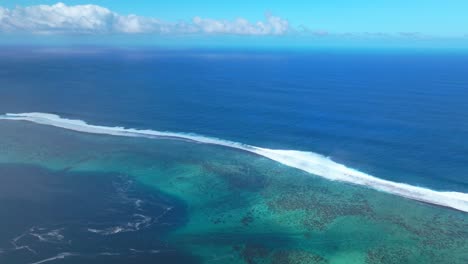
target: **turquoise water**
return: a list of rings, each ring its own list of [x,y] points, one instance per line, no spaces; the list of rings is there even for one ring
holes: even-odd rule
[[[30,263],[66,253],[65,258],[53,260],[68,263],[80,263],[90,258],[101,263],[119,261],[129,263],[136,259],[141,263],[156,261],[158,256],[164,261],[172,263],[326,263],[466,263],[468,256],[468,219],[466,213],[425,204],[361,187],[326,180],[255,155],[222,147],[176,140],[131,138],[86,134],[22,122],[6,121],[0,123],[0,159],[2,171],[12,164],[22,170],[37,170],[43,173],[25,173],[24,182],[32,182],[31,177],[48,189],[22,187],[24,192],[37,192],[37,196],[20,196],[6,193],[2,203],[21,201],[37,211],[25,212],[24,224],[8,228],[11,240],[22,234],[31,234],[31,226],[41,226],[41,221],[32,217],[38,210],[52,216],[44,222],[62,232],[63,237],[58,244],[51,241],[39,241],[33,236],[22,238],[18,244],[42,253],[38,256],[29,251],[8,247],[8,241],[4,241],[1,258],[16,260],[17,252]],[[142,213],[152,218],[152,222],[124,232],[115,232],[115,227],[125,227],[127,222],[139,222],[142,218],[132,218],[135,199],[123,214],[103,214],[104,221],[93,215],[115,207],[105,203],[109,194],[120,189],[111,185],[115,181],[132,182],[138,187],[136,193],[120,188],[123,193],[145,203],[163,203]],[[54,209],[48,212],[37,200],[48,192],[76,193],[75,197],[62,201],[63,205],[44,203]],[[47,174],[55,175],[55,179],[69,178],[67,185],[42,183],[41,177],[48,178]],[[81,194],[96,201],[94,207],[79,210]],[[67,215],[78,222],[77,227],[61,222]],[[103,248],[79,246],[90,242]],[[119,203],[124,198],[111,198],[109,203]],[[141,241],[140,249],[128,236]],[[67,246],[60,244],[69,239],[73,242]],[[118,253],[120,257],[106,255],[102,253]],[[147,197],[151,193],[158,194],[156,199]],[[12,221],[10,217],[2,217],[3,221]],[[70,206],[75,209],[68,211],[62,209]]]

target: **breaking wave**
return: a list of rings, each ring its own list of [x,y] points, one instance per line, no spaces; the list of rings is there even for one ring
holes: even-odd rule
[[[363,186],[403,197],[436,205],[444,206],[466,212],[468,212],[468,194],[459,192],[449,192],[437,191],[412,185],[384,180],[335,162],[331,159],[317,153],[292,150],[278,150],[258,147],[231,141],[188,133],[182,133],[166,132],[151,130],[142,130],[120,127],[112,127],[93,125],[88,124],[81,120],[75,120],[63,118],[57,115],[44,113],[30,113],[10,114],[0,115],[0,120],[10,120],[27,121],[86,133],[133,137],[158,138],[170,138],[179,139],[208,144],[218,145],[241,150],[256,154],[265,157],[283,164],[330,180],[350,183]]]

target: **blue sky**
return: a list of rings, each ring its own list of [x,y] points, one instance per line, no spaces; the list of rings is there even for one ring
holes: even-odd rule
[[[291,32],[307,31],[316,37],[320,35],[327,35],[328,40],[320,42],[337,44],[353,35],[353,42],[367,42],[384,43],[390,38],[396,38],[398,43],[418,43],[422,40],[456,44],[467,43],[468,35],[468,1],[464,0],[405,0],[308,0],[268,1],[264,0],[250,1],[246,0],[228,1],[202,0],[172,0],[168,1],[138,0],[61,0],[66,6],[90,4],[97,5],[123,16],[134,14],[139,17],[157,19],[171,25],[180,21],[195,27],[190,30],[200,35],[212,35],[203,37],[215,39],[223,39],[217,35],[254,35],[258,39],[260,34],[265,40],[260,41],[269,42],[298,42],[297,37],[291,39]],[[13,11],[17,6],[54,5],[58,1],[42,0],[2,0],[0,6]],[[155,35],[155,31],[161,32],[161,24],[154,25],[151,29],[140,29],[146,20],[139,20],[140,28],[133,32]],[[22,31],[29,31],[31,27],[38,32],[38,26],[34,25],[27,29],[21,21],[8,28],[9,32],[16,30],[19,24]],[[238,18],[248,20],[250,28],[246,31],[245,27],[240,28],[238,23],[232,23]],[[67,33],[62,24],[51,30],[55,33],[59,30],[62,37]],[[223,30],[216,29],[212,32],[212,27],[219,21],[227,21],[222,24]],[[264,14],[270,14],[278,19],[272,22]],[[258,28],[257,21],[262,21],[267,27]],[[154,39],[154,36],[145,38],[135,37],[143,42],[149,39]],[[282,35],[283,41],[278,37],[274,38],[262,35]],[[182,32],[178,24],[177,29],[171,28],[170,32]],[[120,28],[117,33],[130,31],[128,27],[124,29]],[[195,22],[194,17],[201,17],[200,23]],[[41,33],[52,31],[41,27]],[[310,37],[303,37],[304,42]],[[184,34],[189,30],[183,29]]]

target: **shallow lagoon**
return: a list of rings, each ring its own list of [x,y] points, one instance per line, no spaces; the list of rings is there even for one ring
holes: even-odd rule
[[[113,263],[118,259],[123,263],[148,263],[158,260],[174,263],[434,263],[468,263],[468,217],[466,213],[422,203],[352,185],[329,181],[252,154],[216,146],[174,140],[131,138],[91,135],[22,122],[0,122],[0,155],[2,182],[13,184],[17,179],[25,185],[15,187],[22,191],[1,196],[2,203],[17,204],[25,209],[22,214],[13,213],[16,205],[2,211],[2,223],[4,231],[0,237],[0,259],[20,259],[32,263],[59,256],[55,263],[82,263],[84,258]],[[47,232],[64,229],[60,243],[50,239],[43,241],[29,234],[19,245],[27,245],[31,250],[12,247],[12,240],[38,226],[38,220],[54,228]],[[142,214],[152,219],[124,232],[114,228],[140,223],[145,218],[137,216],[135,202],[139,200],[149,205]],[[52,202],[59,198],[58,190],[72,195],[57,202],[36,203],[38,197],[51,197]],[[50,217],[36,219],[29,217],[42,210]],[[83,219],[76,226],[62,221],[68,218]],[[20,216],[23,224],[13,225]],[[118,207],[128,198],[126,206]],[[130,183],[132,188],[122,188]],[[71,244],[62,244],[71,239]]]

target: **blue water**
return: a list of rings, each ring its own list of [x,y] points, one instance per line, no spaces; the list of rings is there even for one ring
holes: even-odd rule
[[[338,51],[280,52],[187,50],[183,51],[147,50],[109,50],[87,49],[44,50],[6,49],[0,53],[0,113],[41,112],[55,113],[65,117],[82,119],[93,124],[112,125],[182,132],[192,132],[264,147],[312,151],[329,156],[336,161],[378,177],[441,190],[468,191],[468,54],[452,54],[440,52],[413,54],[398,52],[375,52],[371,53]]]

